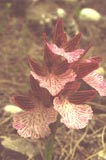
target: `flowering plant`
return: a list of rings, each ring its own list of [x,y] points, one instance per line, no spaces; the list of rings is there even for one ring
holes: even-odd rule
[[[54,30],[53,37],[53,42],[51,43],[48,42],[46,34],[44,36],[44,48],[43,63],[39,64],[35,61],[29,58],[29,63],[32,69],[30,77],[31,89],[28,96],[19,95],[14,97],[15,102],[23,111],[16,114],[13,118],[13,127],[18,130],[18,132],[22,137],[26,138],[37,139],[47,137],[51,132],[49,125],[57,121],[58,113],[60,116],[60,122],[65,124],[69,128],[77,129],[81,129],[85,127],[88,123],[88,121],[92,119],[93,113],[92,109],[87,103],[94,99],[97,94],[100,94],[100,96],[106,96],[106,82],[101,75],[97,74],[96,70],[99,66],[101,59],[100,57],[93,57],[88,59],[84,59],[84,56],[87,52],[89,48],[83,49],[77,48],[81,38],[81,33],[77,34],[75,37],[68,41],[65,31],[64,33],[64,28],[62,19],[58,19]],[[83,89],[83,81],[89,85],[89,90]]]

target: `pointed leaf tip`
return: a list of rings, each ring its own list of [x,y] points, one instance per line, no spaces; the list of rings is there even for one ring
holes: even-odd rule
[[[29,64],[33,71],[37,73],[38,75],[43,76],[45,75],[45,72],[44,67],[43,67],[37,63],[29,57],[28,56],[28,60]]]
[[[82,33],[81,32],[76,35],[70,40],[65,44],[64,48],[66,52],[70,52],[78,48],[76,47],[78,46],[82,36]]]
[[[99,63],[102,61],[102,58],[98,56],[94,57],[92,57],[92,59]]]
[[[52,65],[55,65],[60,61],[60,57],[58,55],[54,54],[53,50],[54,44],[49,44],[47,41],[45,44],[44,60],[46,67],[47,65],[48,70],[52,70],[50,69],[54,66]]]
[[[44,61],[46,65],[48,68],[52,67],[53,61],[53,55],[50,44],[47,42],[46,41],[45,46],[44,57]]]
[[[31,74],[30,76],[30,80],[31,88],[34,93],[34,94],[39,95],[40,85],[39,87],[39,82],[35,79],[34,78]]]
[[[56,23],[53,35],[53,41],[57,46],[61,46],[63,42],[64,39],[66,39],[64,31],[64,26],[63,21],[60,17],[57,21],[57,23]]]

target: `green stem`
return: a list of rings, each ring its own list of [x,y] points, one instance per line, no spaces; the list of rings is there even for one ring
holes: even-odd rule
[[[56,122],[53,124],[52,123],[50,129],[51,127],[51,134],[48,138],[45,146],[45,150],[44,159],[42,160],[52,160],[53,156],[53,152],[54,148],[53,147],[55,135],[58,125],[59,125],[60,117],[58,117]]]
[[[52,160],[53,155],[53,151],[54,137],[56,135],[52,134],[48,137],[48,139],[45,147],[45,151],[44,160]]]

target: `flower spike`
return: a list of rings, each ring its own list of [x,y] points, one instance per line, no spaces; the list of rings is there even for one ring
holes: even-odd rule
[[[14,97],[14,102],[23,110],[15,115],[14,114],[13,121],[13,126],[22,137],[27,138],[36,139],[48,137],[51,132],[49,125],[57,121],[58,113],[61,117],[60,121],[65,124],[68,128],[81,129],[85,127],[92,118],[93,114],[92,108],[88,105],[86,103],[94,99],[98,93],[102,96],[106,96],[106,80],[104,80],[102,76],[96,73],[98,68],[101,61],[101,57],[94,57],[87,59],[82,59],[91,46],[89,45],[87,49],[77,48],[79,44],[81,37],[81,33],[78,33],[75,37],[68,41],[66,34],[64,30],[63,20],[59,18],[57,21],[54,31],[53,38],[53,43],[48,42],[46,34],[43,34],[44,46],[44,50],[43,63],[39,64],[35,61],[29,58],[29,63],[32,70],[30,77],[31,88],[28,96],[20,95]],[[89,90],[84,90],[86,82],[89,86]],[[85,82],[84,87],[83,82]]]

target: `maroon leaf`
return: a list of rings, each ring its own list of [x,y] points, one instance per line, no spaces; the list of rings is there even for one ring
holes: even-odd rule
[[[53,59],[54,56],[51,50],[50,51],[50,46],[49,48],[48,43],[46,43],[45,46],[44,59],[44,61],[47,67],[50,68],[51,68],[53,64],[53,61],[54,57]]]
[[[67,61],[68,60],[65,60],[61,62],[62,63],[57,64],[55,68],[54,67],[54,72],[57,76],[58,75],[62,74],[68,69],[69,65]]]
[[[70,102],[76,104],[83,104],[83,103],[91,101],[96,95],[98,93],[94,90],[89,90],[87,91],[79,91],[72,94],[70,94],[69,99]]]
[[[60,95],[68,96],[69,95],[72,93],[77,91],[80,87],[81,83],[79,82],[70,82],[66,84],[64,88],[60,93]]]
[[[55,26],[53,37],[53,44],[54,42],[57,46],[61,46],[63,42],[65,42],[67,40],[66,35],[64,32],[64,27],[62,19],[59,18],[57,21],[56,25]]]
[[[43,104],[45,107],[49,107],[53,106],[53,96],[51,95],[50,94],[45,88],[42,93],[42,100]]]
[[[52,103],[52,99],[53,100],[51,95],[48,90],[39,86],[39,82],[33,78],[34,77],[30,75],[30,79],[31,87],[33,92],[32,93],[35,97],[39,98],[39,100],[43,102],[43,103],[46,107],[50,107]]]
[[[101,57],[92,57],[92,59],[99,63],[103,60],[102,59]]]
[[[24,110],[29,110],[35,107],[35,104],[31,97],[26,96],[22,96],[21,95],[13,97],[13,100],[16,104],[17,105]]]
[[[67,83],[65,87],[66,90],[70,90],[70,92],[76,92],[80,87],[81,83],[79,82],[70,82],[72,83]]]
[[[53,66],[54,64],[54,66],[58,63],[60,62],[60,56],[54,54],[51,49],[49,44],[47,42],[45,45],[44,59],[45,64],[48,68],[48,69],[51,73],[51,70]]]
[[[30,58],[28,58],[29,63],[34,72],[37,72],[35,73],[41,76],[45,76],[46,74],[45,68],[41,66]]]
[[[36,79],[35,80],[31,74],[30,76],[30,80],[31,88],[35,97],[37,97],[41,96],[41,86],[40,88],[39,83]]]
[[[98,62],[91,58],[91,59],[85,61],[79,64],[79,65],[76,71],[77,73],[77,78],[81,78],[87,75],[94,70],[96,70],[99,66]]]
[[[66,43],[64,48],[66,52],[70,52],[76,49],[80,41],[81,37],[82,34],[80,33],[78,33],[74,38]]]

